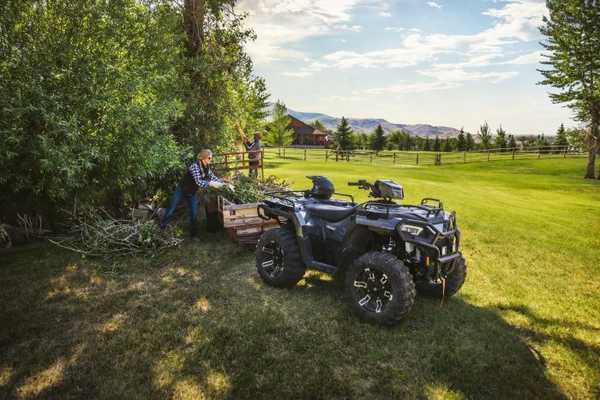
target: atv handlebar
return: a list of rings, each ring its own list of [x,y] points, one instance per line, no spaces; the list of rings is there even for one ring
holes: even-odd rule
[[[365,190],[369,190],[372,188],[372,184],[365,180],[360,180],[356,182],[348,182],[348,185],[351,186],[357,186],[361,189]]]

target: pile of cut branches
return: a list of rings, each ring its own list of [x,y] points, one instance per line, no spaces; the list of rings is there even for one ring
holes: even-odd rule
[[[238,175],[233,177],[232,181],[233,189],[224,187],[220,192],[221,195],[228,200],[236,204],[256,203],[261,201],[265,198],[265,193],[272,191],[278,191],[287,190],[289,185],[286,181],[271,175],[262,181],[242,175]]]
[[[183,240],[176,236],[171,229],[163,230],[152,220],[116,219],[103,210],[94,210],[78,215],[71,224],[71,228],[67,235],[60,239],[49,239],[51,243],[63,248],[88,256],[108,258],[119,256],[125,256],[145,254],[155,255],[168,248],[178,246]]]

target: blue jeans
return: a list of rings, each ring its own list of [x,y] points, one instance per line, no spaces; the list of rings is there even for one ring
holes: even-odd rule
[[[161,226],[164,227],[172,220],[173,216],[178,205],[182,199],[185,199],[187,203],[189,211],[190,233],[194,237],[197,233],[197,226],[198,204],[198,199],[196,193],[189,195],[184,195],[181,185],[178,185],[171,199],[168,209],[163,217],[161,222]]]

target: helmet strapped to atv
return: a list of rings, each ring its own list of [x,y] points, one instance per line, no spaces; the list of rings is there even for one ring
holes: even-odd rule
[[[307,176],[308,179],[311,179],[313,185],[311,189],[306,192],[306,197],[311,197],[316,199],[325,200],[329,200],[335,192],[335,188],[332,182],[328,178],[321,176]]]

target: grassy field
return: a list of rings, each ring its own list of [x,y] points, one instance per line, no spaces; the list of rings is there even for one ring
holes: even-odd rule
[[[282,160],[269,156],[267,172],[289,179],[297,189],[306,185],[305,175],[322,174],[332,178],[340,192],[348,192],[365,201],[365,194],[345,186],[347,180],[393,178],[404,185],[408,203],[426,196],[443,198],[446,208],[457,210],[469,272],[461,294],[445,303],[418,297],[411,315],[396,328],[383,328],[362,323],[345,307],[343,295],[326,277],[312,272],[293,290],[279,290],[264,286],[254,270],[252,254],[226,241],[222,235],[206,235],[203,243],[190,242],[156,259],[125,259],[111,264],[81,258],[46,245],[35,245],[0,254],[0,398],[177,398],[288,399],[495,398],[501,399],[550,398],[598,399],[600,393],[600,183],[581,180],[585,160],[523,160],[431,167]]]

